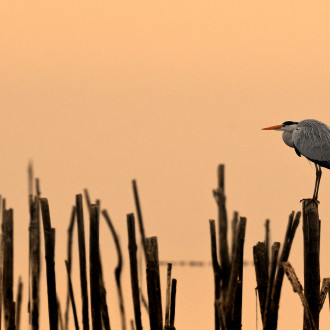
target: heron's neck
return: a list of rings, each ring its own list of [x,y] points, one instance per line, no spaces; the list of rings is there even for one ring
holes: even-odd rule
[[[293,144],[292,133],[294,132],[290,131],[284,131],[282,135],[282,138],[286,145],[287,145],[292,148],[294,148],[294,142]]]

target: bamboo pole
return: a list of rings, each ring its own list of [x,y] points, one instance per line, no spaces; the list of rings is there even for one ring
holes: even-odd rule
[[[214,301],[216,302],[220,297],[220,292],[221,288],[220,284],[221,278],[221,268],[218,261],[217,253],[216,240],[216,236],[215,221],[213,220],[209,220],[210,227],[211,247],[212,264],[213,268],[214,278]],[[215,330],[221,329],[220,328],[220,324],[219,315],[216,304],[214,304],[215,322]]]
[[[158,250],[157,237],[146,238],[147,266],[147,284],[149,304],[149,310],[150,330],[162,330],[163,328],[162,310],[161,299],[160,277],[159,270],[159,265]]]
[[[328,293],[329,299],[329,304],[330,302],[330,278],[324,278],[322,282],[322,286],[320,294],[320,303],[319,310],[321,311],[327,295]]]
[[[240,275],[240,271],[242,271],[243,263],[243,257],[245,236],[246,224],[246,217],[240,217],[240,219],[237,230],[237,241],[236,246],[237,246],[234,257],[232,261],[231,271],[228,286],[225,303],[226,309],[225,308],[226,321],[226,325],[228,329],[232,329],[235,322],[234,310],[236,293],[237,285]]]
[[[236,247],[236,246],[237,226],[239,218],[239,215],[237,211],[235,211],[233,215],[232,224],[232,244],[231,255],[232,259],[235,253]]]
[[[68,280],[69,298],[71,302],[72,309],[74,318],[75,328],[77,330],[79,330],[79,326],[77,314],[76,309],[74,294],[72,285],[70,268],[69,267],[69,263],[66,259],[65,262],[67,272]]]
[[[68,282],[67,287],[68,285],[66,304],[64,320],[64,324],[65,330],[68,330],[69,313],[70,299],[70,279],[72,263],[72,246],[73,232],[75,220],[76,210],[75,206],[72,207],[72,208],[69,226],[67,232],[68,237],[67,246],[67,260],[65,263],[67,268],[68,274]]]
[[[81,292],[82,308],[83,330],[89,330],[89,317],[88,296],[87,281],[86,254],[85,241],[84,222],[83,211],[82,198],[82,194],[76,194],[76,207],[77,223],[77,227],[79,250],[79,256],[80,274]]]
[[[91,204],[90,209],[90,280],[91,302],[91,307],[92,321],[93,329],[97,330],[101,329],[101,322],[100,303],[99,274],[99,226],[98,209],[95,204]]]
[[[228,249],[227,234],[227,213],[226,208],[225,185],[225,177],[224,175],[225,167],[222,163],[218,167],[218,185],[217,189],[212,192],[214,196],[218,206],[219,240],[219,253],[221,262],[222,272],[222,288],[221,293],[223,300],[225,300],[228,283],[230,275],[230,265]]]
[[[16,304],[16,330],[19,330],[20,328],[20,324],[21,308],[22,296],[23,288],[23,284],[20,276],[19,275],[18,287],[17,291]]]
[[[127,215],[128,244],[129,252],[130,264],[131,284],[133,303],[134,308],[135,324],[136,330],[141,330],[142,328],[141,314],[140,299],[139,285],[138,272],[136,252],[137,250],[135,230],[135,223],[134,214],[132,213]]]
[[[265,223],[265,240],[266,258],[266,262],[267,274],[269,271],[269,255],[270,237],[270,221],[268,218]]]
[[[106,210],[103,210],[102,213],[107,224],[110,230],[114,240],[116,248],[118,258],[118,262],[116,267],[115,270],[115,277],[119,302],[121,317],[122,330],[126,330],[126,320],[123,296],[121,282],[122,265],[123,263],[122,258],[122,254],[119,239],[108,213]]]
[[[44,234],[46,267],[47,277],[48,305],[50,330],[58,330],[58,317],[57,298],[56,291],[55,268],[54,254],[55,244],[55,229],[51,227],[51,222],[48,202],[47,198],[40,198],[41,209],[42,213]]]
[[[320,222],[318,214],[318,204],[310,199],[303,200],[302,206],[303,210],[303,226],[304,248],[304,285],[305,295],[315,324],[315,328],[319,330],[319,315],[320,293],[320,263],[319,259],[320,235]],[[309,321],[304,313],[304,329],[309,329]]]

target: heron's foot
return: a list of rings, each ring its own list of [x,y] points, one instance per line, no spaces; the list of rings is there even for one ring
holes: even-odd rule
[[[320,201],[319,201],[315,198],[314,197],[311,199],[301,199],[300,202],[307,201],[306,205],[310,205],[308,204],[313,203],[317,206],[320,204]]]

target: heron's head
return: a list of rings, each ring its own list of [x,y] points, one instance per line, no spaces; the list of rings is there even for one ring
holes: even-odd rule
[[[269,127],[263,128],[263,130],[273,130],[287,132],[293,132],[297,126],[298,122],[290,121],[286,121],[282,123],[282,124]]]

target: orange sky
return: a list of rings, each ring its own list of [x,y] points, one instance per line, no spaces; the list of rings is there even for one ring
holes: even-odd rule
[[[147,236],[158,236],[161,260],[210,260],[209,218],[215,218],[217,213],[211,191],[216,185],[216,168],[219,163],[226,163],[226,186],[229,216],[237,209],[247,220],[245,259],[252,262],[252,245],[263,239],[263,225],[266,218],[271,218],[272,240],[283,240],[289,212],[302,208],[298,200],[312,196],[314,181],[314,166],[285,146],[279,133],[260,131],[262,127],[278,124],[286,120],[318,119],[330,124],[330,37],[329,3],[304,1],[231,1],[70,1],[37,1],[1,2],[0,7],[0,53],[1,151],[0,192],[15,211],[15,278],[22,274],[25,286],[23,305],[23,324],[27,324],[26,308],[27,298],[27,165],[30,160],[34,161],[36,175],[40,177],[43,195],[49,199],[53,225],[56,229],[56,260],[59,295],[63,305],[66,291],[64,260],[66,253],[66,232],[75,195],[87,186],[94,198],[100,198],[112,217],[120,236],[126,259],[124,272],[125,296],[128,319],[133,316],[130,296],[126,225],[126,214],[134,210],[130,180],[137,179],[141,196]],[[211,268],[173,268],[173,276],[178,278],[178,300],[176,317],[178,329],[211,329],[213,325],[213,280]],[[118,329],[120,325],[113,274],[116,258],[112,241],[106,227],[101,223],[102,252],[113,328]],[[330,175],[326,169],[321,181],[319,210],[322,221],[321,250],[321,277],[330,276],[330,262],[326,251],[330,250],[327,195],[330,196]],[[286,292],[280,308],[280,329],[299,329],[302,322],[302,305],[285,278],[283,288]],[[255,329],[255,279],[253,267],[245,267],[243,329]],[[303,281],[302,230],[299,226],[290,259]],[[327,306],[321,314],[321,329],[325,329],[330,320]],[[47,326],[47,304],[43,296],[42,321]],[[77,275],[77,255],[75,250],[73,272]],[[75,294],[79,296],[79,281],[75,278]],[[167,271],[162,269],[163,281]]]

